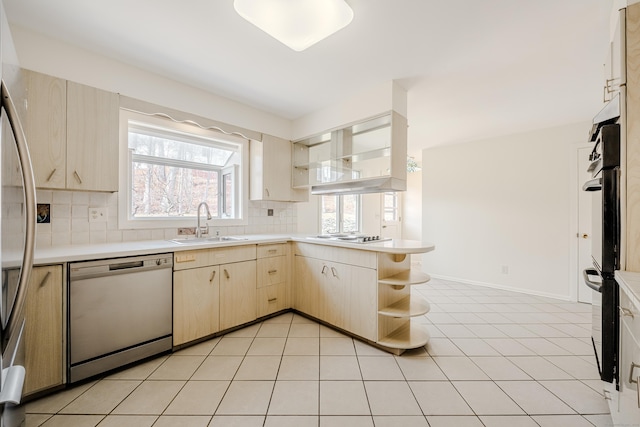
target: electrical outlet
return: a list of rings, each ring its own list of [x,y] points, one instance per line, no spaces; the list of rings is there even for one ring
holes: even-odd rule
[[[88,212],[89,223],[98,222],[107,222],[107,208],[105,207],[89,207]]]
[[[267,212],[267,216],[273,216],[274,214],[274,210],[272,209],[268,209]]]

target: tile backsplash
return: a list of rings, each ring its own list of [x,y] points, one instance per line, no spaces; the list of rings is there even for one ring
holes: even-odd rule
[[[175,238],[178,234],[178,227],[151,229],[119,229],[118,224],[118,193],[108,193],[50,190],[37,190],[37,202],[50,204],[51,223],[37,224],[37,247],[41,248],[64,245],[110,243],[147,240],[161,240]],[[210,227],[210,232],[219,231],[221,235],[280,233],[291,234],[296,232],[297,212],[294,203],[280,202],[250,202],[248,226]],[[89,221],[89,207],[106,212],[106,221]],[[273,216],[268,216],[268,210],[273,210]]]

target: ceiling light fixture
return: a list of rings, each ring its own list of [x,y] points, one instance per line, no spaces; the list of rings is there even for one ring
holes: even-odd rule
[[[353,20],[353,9],[343,0],[234,0],[234,7],[239,15],[271,36],[296,51],[301,51],[345,27]]]

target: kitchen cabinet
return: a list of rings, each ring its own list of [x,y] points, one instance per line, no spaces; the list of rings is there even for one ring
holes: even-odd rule
[[[638,273],[621,272],[615,276],[619,282],[621,275],[628,284],[620,283],[620,334],[619,383],[619,391],[612,390],[608,393],[614,402],[610,407],[613,420],[615,425],[635,425],[640,419],[640,309],[638,303],[638,296],[633,294],[633,289],[640,290]]]
[[[118,94],[27,70],[23,70],[27,86],[27,116],[25,133],[29,143],[37,187],[40,188],[114,192],[118,190],[119,103]]]
[[[331,193],[346,186],[357,187],[359,192],[406,191],[407,125],[407,119],[396,111],[391,112],[299,141],[294,142],[293,155],[293,188],[311,188],[311,194]]]
[[[623,104],[623,114],[621,118],[622,133],[621,154],[626,165],[621,166],[621,206],[626,207],[626,219],[621,229],[626,231],[622,241],[625,247],[622,253],[626,253],[625,259],[621,261],[621,268],[631,271],[640,271],[640,112],[640,63],[640,3],[629,4],[626,10],[625,30],[626,62],[626,100]],[[624,109],[626,105],[626,115]]]
[[[63,372],[64,368],[63,347],[63,272],[62,265],[35,266],[31,274],[25,308],[25,325],[24,336],[26,373],[23,394],[27,395],[58,386],[63,385]]]
[[[221,276],[220,281],[220,326],[222,330],[228,329],[242,324],[250,322],[256,319],[256,260],[252,260],[243,262],[220,265]]]
[[[289,308],[288,295],[289,281],[288,257],[289,253],[288,249],[289,245],[285,243],[257,246],[257,317],[262,317]]]
[[[292,146],[291,141],[264,134],[261,141],[250,140],[250,200],[277,201],[292,201],[297,202],[308,201],[308,190],[294,189],[292,185]]]
[[[237,325],[255,320],[256,316],[256,244],[229,247],[183,251],[174,253],[174,296],[173,345],[176,346],[205,337]]]
[[[219,266],[209,266],[178,271],[174,272],[173,297],[173,345],[177,346],[218,332],[220,328],[218,309],[219,305],[220,271]]]
[[[30,146],[35,181],[38,188],[61,189],[66,189],[67,108],[67,84],[66,80],[40,73],[27,70],[23,70],[25,80],[27,88],[27,109],[28,119],[25,123],[25,135]]]
[[[429,313],[430,304],[421,297],[411,293],[411,286],[427,282],[430,278],[426,273],[411,270],[409,255],[351,249],[328,246],[298,243],[295,252],[295,309],[377,344],[395,354],[401,354],[404,350],[424,346],[429,341],[429,333],[423,325],[412,323],[411,318]]]
[[[606,55],[604,65],[603,101],[606,102],[611,100],[616,94],[620,92],[620,88],[626,84],[626,69],[625,60],[626,48],[625,44],[626,34],[626,9],[622,8],[619,12]]]
[[[67,82],[67,189],[102,191],[114,192],[118,190],[119,114],[119,99],[118,94],[109,92],[72,82]]]
[[[299,243],[296,247],[295,266],[296,288],[295,309],[371,341],[375,341],[377,337],[376,315],[377,291],[376,284],[375,253],[341,248]]]

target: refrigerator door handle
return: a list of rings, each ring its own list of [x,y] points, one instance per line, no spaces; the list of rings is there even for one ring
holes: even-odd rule
[[[18,365],[13,365],[2,370],[2,389],[0,393],[0,404],[11,403],[16,405],[20,403],[24,383],[25,371],[25,367]]]
[[[583,270],[583,276],[585,284],[592,289],[602,294],[602,280],[597,281],[591,280],[588,276],[595,276],[600,277],[598,271],[590,268]]]
[[[36,223],[36,203],[35,182],[29,153],[23,128],[19,120],[15,105],[8,91],[4,79],[0,83],[0,95],[1,107],[4,108],[16,142],[19,160],[22,170],[25,199],[26,224],[25,237],[25,243],[20,276],[15,299],[6,319],[6,324],[2,326],[2,347],[6,345],[14,334],[20,333],[24,318],[24,308],[29,280],[34,259]]]

